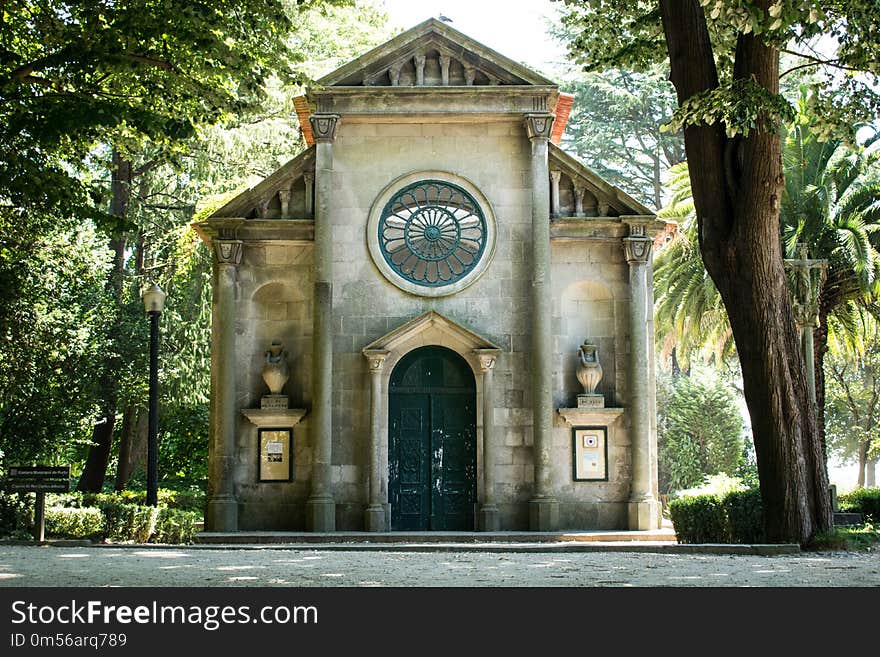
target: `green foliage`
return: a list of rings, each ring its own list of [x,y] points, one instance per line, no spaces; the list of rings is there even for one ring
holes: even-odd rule
[[[46,509],[45,526],[46,535],[51,537],[79,539],[98,539],[104,534],[105,526],[105,516],[101,509],[93,507],[72,508],[60,507],[50,507]]]
[[[719,79],[715,91],[696,97],[678,117],[678,123],[691,124],[705,122],[724,123],[728,134],[745,134],[755,128],[773,127],[773,119],[783,119],[788,112],[781,96],[756,90],[743,89],[750,81],[733,79],[733,64],[737,42],[741,36],[755,35],[763,41],[792,55],[796,62],[794,70],[808,69],[816,73],[813,103],[821,120],[817,130],[824,138],[838,133],[852,142],[855,126],[874,119],[880,112],[880,95],[877,91],[880,55],[876,28],[877,0],[777,0],[766,11],[754,0],[700,0],[713,48]],[[561,21],[570,34],[569,45],[572,56],[588,70],[593,71],[613,67],[647,70],[668,60],[668,49],[662,28],[660,7],[657,2],[614,0],[566,0]],[[834,47],[836,43],[836,52],[824,52]]]
[[[875,523],[880,523],[880,488],[861,488],[848,493],[842,494],[838,497],[839,506],[841,511],[844,511],[863,514],[865,520]]]
[[[732,543],[765,543],[765,537],[763,513],[763,503],[759,489],[753,488],[748,490],[732,491],[723,497],[722,504],[727,520],[729,538]]]
[[[154,531],[159,511],[157,507],[121,503],[109,502],[99,503],[99,507],[105,518],[104,538],[111,541],[143,543],[147,542]]]
[[[755,489],[735,490],[719,495],[698,495],[682,497],[671,501],[669,505],[669,511],[679,543],[760,543],[765,541],[763,507],[760,490]]]
[[[0,491],[0,537],[25,538],[32,536],[33,518],[33,494],[11,493]]]
[[[658,467],[661,492],[667,493],[697,485],[707,476],[721,473],[734,474],[741,468],[743,455],[742,417],[729,384],[708,369],[703,369],[690,376],[678,376],[672,380],[670,393],[658,407]]]
[[[197,524],[202,518],[201,514],[194,512],[162,507],[159,511],[155,526],[155,530],[148,540],[152,543],[175,544],[189,544],[193,542],[197,529]]]
[[[678,543],[725,543],[726,529],[724,510],[720,497],[712,495],[701,496],[685,497],[673,500],[669,504],[669,510],[676,534]]]
[[[144,506],[146,502],[146,490],[126,490],[121,492],[103,493],[85,493],[77,491],[60,494],[47,494],[47,503],[52,506],[61,506],[74,508],[123,504]],[[200,512],[204,510],[205,500],[205,495],[203,491],[191,487],[180,490],[164,488],[159,488],[157,492],[159,506],[173,509]]]
[[[835,550],[860,551],[873,551],[880,542],[880,530],[876,525],[866,524],[858,526],[835,527],[833,531],[818,535],[814,539],[806,548],[812,550],[822,551]]]
[[[89,226],[54,230],[26,239],[18,232],[20,227],[0,210],[0,375],[0,469],[13,465],[63,462],[83,434],[82,420],[93,414],[97,365],[107,346],[101,336],[109,321],[105,309],[105,277],[108,255],[99,238]]]

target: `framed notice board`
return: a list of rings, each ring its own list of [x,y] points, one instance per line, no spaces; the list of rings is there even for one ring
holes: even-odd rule
[[[607,427],[574,427],[572,431],[573,449],[573,481],[608,481],[607,460]]]
[[[258,478],[260,482],[284,482],[291,481],[293,472],[292,453],[292,443],[293,437],[291,428],[259,428],[258,433],[258,467],[259,473]]]

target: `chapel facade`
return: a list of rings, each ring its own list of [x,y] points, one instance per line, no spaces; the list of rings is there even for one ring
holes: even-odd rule
[[[566,100],[553,82],[432,18],[323,77],[298,107],[308,149],[195,226],[214,253],[208,531],[264,530],[319,531],[447,531],[653,529],[659,527],[653,356],[652,243],[664,226],[649,209],[602,179],[559,147]]]

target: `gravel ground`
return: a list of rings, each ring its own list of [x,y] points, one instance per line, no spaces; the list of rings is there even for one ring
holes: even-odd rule
[[[323,551],[304,549],[225,549],[109,547],[47,547],[0,545],[0,586],[165,586],[188,587],[218,586],[297,587],[619,587],[633,586],[644,587],[869,587],[880,586],[880,552],[855,553],[831,552],[776,556],[749,556],[602,552],[580,553],[500,553]]]

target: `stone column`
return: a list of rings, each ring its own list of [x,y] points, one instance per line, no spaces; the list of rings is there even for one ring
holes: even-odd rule
[[[416,86],[424,86],[424,72],[426,60],[426,56],[423,54],[417,54],[413,59],[415,69],[416,77]]]
[[[583,203],[584,195],[586,191],[585,187],[575,184],[573,188],[575,203],[575,216],[580,217],[585,216]]]
[[[291,191],[288,189],[279,190],[278,194],[281,207],[281,218],[285,219],[289,218],[289,204],[291,195]]]
[[[386,483],[383,476],[381,457],[382,435],[382,417],[381,390],[382,368],[385,360],[390,353],[386,350],[371,349],[364,351],[364,355],[368,362],[371,382],[371,418],[369,504],[365,512],[365,527],[367,532],[381,532],[386,530],[386,512],[387,496]]]
[[[532,253],[531,364],[533,417],[534,496],[530,501],[530,529],[534,531],[551,531],[557,529],[559,509],[558,502],[553,495],[551,454],[553,410],[553,376],[552,295],[550,271],[550,211],[548,157],[548,144],[555,115],[545,112],[525,114],[525,127],[531,144],[530,175],[532,194]]]
[[[449,56],[444,55],[440,54],[438,59],[441,69],[441,78],[443,86],[449,86],[449,72],[451,60]]]
[[[551,192],[550,217],[556,217],[560,216],[560,181],[562,172],[558,170],[550,170]]]
[[[644,224],[629,223],[629,236],[623,239],[623,245],[630,272],[630,294],[629,317],[630,349],[629,359],[630,419],[632,462],[632,474],[631,493],[628,509],[628,522],[630,530],[644,530],[655,529],[659,526],[657,501],[653,493],[653,481],[652,470],[656,468],[656,462],[652,458],[651,421],[650,414],[652,406],[650,385],[651,377],[649,340],[654,337],[648,334],[648,315],[653,309],[649,308],[648,269],[651,260],[653,241],[647,236]]]
[[[312,440],[313,444],[313,462],[311,494],[306,504],[307,530],[317,532],[335,532],[335,505],[331,490],[332,438],[332,375],[333,363],[332,340],[332,235],[329,205],[333,189],[333,147],[339,116],[334,114],[318,114],[311,115],[310,120],[316,146],[316,171],[314,261],[315,272],[313,310]]]
[[[304,186],[304,201],[306,217],[314,217],[314,212],[313,187],[314,175],[310,172],[306,172],[303,174]]]
[[[238,508],[234,489],[236,428],[238,413],[236,406],[236,374],[237,370],[235,337],[237,268],[240,263],[242,254],[242,242],[238,240],[214,239],[216,281],[214,289],[212,313],[212,345],[211,354],[212,374],[210,455],[209,460],[211,491],[207,505],[206,524],[207,531],[224,532],[237,531]]]
[[[476,349],[473,353],[477,356],[482,374],[482,423],[484,487],[483,504],[480,511],[480,528],[484,531],[500,531],[500,514],[497,506],[496,491],[496,469],[498,461],[497,453],[498,447],[494,421],[494,394],[493,373],[496,360],[500,353],[498,349]]]

